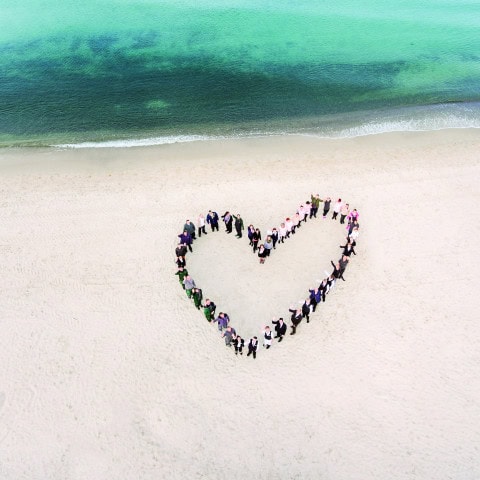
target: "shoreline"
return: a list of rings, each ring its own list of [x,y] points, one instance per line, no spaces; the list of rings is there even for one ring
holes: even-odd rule
[[[295,153],[303,160],[310,155],[310,148],[319,148],[319,159],[329,162],[328,154],[346,150],[350,154],[370,148],[379,149],[386,143],[396,147],[408,146],[415,147],[426,147],[433,143],[440,147],[455,144],[469,144],[480,139],[480,129],[474,128],[441,130],[389,132],[348,138],[326,138],[307,135],[287,135],[252,137],[236,137],[157,145],[138,146],[125,148],[110,147],[106,148],[84,148],[76,149],[52,147],[16,147],[0,149],[0,167],[2,173],[15,172],[25,168],[41,171],[55,171],[56,167],[62,171],[87,169],[98,172],[114,168],[143,168],[161,161],[167,167],[173,160],[191,163],[196,161],[219,162],[228,152],[229,158],[241,161],[244,157],[242,149],[256,149],[256,159],[261,162],[267,160],[269,153],[278,155],[286,149],[291,156]],[[358,161],[365,163],[363,156],[359,154]]]
[[[200,141],[206,141],[302,135],[328,139],[344,139],[388,133],[419,132],[458,129],[480,129],[480,101],[436,104],[397,107],[374,110],[363,110],[337,114],[327,114],[315,117],[277,119],[254,122],[250,121],[231,124],[205,125],[201,128],[196,125],[185,125],[176,129],[153,129],[135,133],[107,131],[61,134],[34,135],[27,139],[0,137],[0,148],[28,148],[43,147],[66,148],[129,148]]]

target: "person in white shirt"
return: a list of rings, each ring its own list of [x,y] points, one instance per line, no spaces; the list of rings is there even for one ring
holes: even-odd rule
[[[300,225],[301,221],[306,221],[305,214],[305,208],[302,203],[299,208],[298,207],[297,213],[299,216],[299,223]]]
[[[281,223],[279,230],[279,243],[284,243],[284,239],[287,238],[287,228],[285,224],[286,223]]]
[[[248,347],[248,352],[247,357],[251,355],[252,354],[254,359],[256,359],[256,354],[258,347],[258,340],[256,336],[255,336],[249,340]]]
[[[272,332],[269,326],[265,326],[265,327],[262,333],[263,333],[263,346],[267,348],[265,349],[269,349],[271,347],[272,343]]]
[[[332,219],[335,220],[336,220],[339,213],[343,205],[341,198],[339,198],[335,204],[333,208],[333,212]]]
[[[292,221],[288,216],[285,221],[285,225],[287,230],[286,237],[287,238],[289,238],[290,234],[291,233],[293,228],[293,223]]]
[[[207,235],[205,223],[205,216],[202,214],[200,214],[197,220],[198,234],[199,238],[201,237],[202,233],[206,235]]]

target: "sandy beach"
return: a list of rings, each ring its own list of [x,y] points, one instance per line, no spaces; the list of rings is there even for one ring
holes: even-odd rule
[[[73,149],[13,149],[0,152],[1,337],[0,343],[0,479],[192,479],[196,478],[315,479],[453,479],[472,480],[480,478],[480,337],[478,287],[479,255],[475,246],[480,230],[475,214],[479,203],[480,129],[386,134],[338,140],[301,136],[232,139],[137,148]],[[266,352],[260,348],[257,359],[236,357],[179,287],[173,251],[184,222],[210,210],[240,212],[245,221],[267,231],[313,194],[343,198],[360,211],[360,234],[356,253],[344,276],[308,324]],[[306,224],[262,266],[252,254],[245,239],[238,240],[220,231],[197,240],[186,260],[191,275],[244,337],[257,336],[274,315],[287,317],[289,305],[298,304],[341,252],[345,230],[337,223],[319,218]]]

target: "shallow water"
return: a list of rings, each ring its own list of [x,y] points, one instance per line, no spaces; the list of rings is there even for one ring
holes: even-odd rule
[[[0,9],[0,144],[69,144],[115,140],[125,144],[144,138],[188,138],[192,135],[213,136],[312,131],[325,136],[352,135],[369,130],[412,129],[479,126],[480,40],[476,19],[480,18],[480,3],[468,1],[365,1],[360,9],[353,1],[341,0],[332,5],[327,1],[275,2],[231,1],[186,2],[124,0],[61,2],[30,0],[21,4],[7,0]]]

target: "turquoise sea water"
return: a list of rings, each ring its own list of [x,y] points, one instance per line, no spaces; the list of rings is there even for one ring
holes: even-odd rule
[[[480,1],[456,0],[338,0],[334,2],[321,0],[207,0],[203,1],[121,0],[1,0],[0,5],[0,145],[36,145],[115,141],[120,145],[134,144],[139,139],[153,139],[152,143],[216,136],[305,132],[329,136],[345,136],[389,130],[480,126]]]

